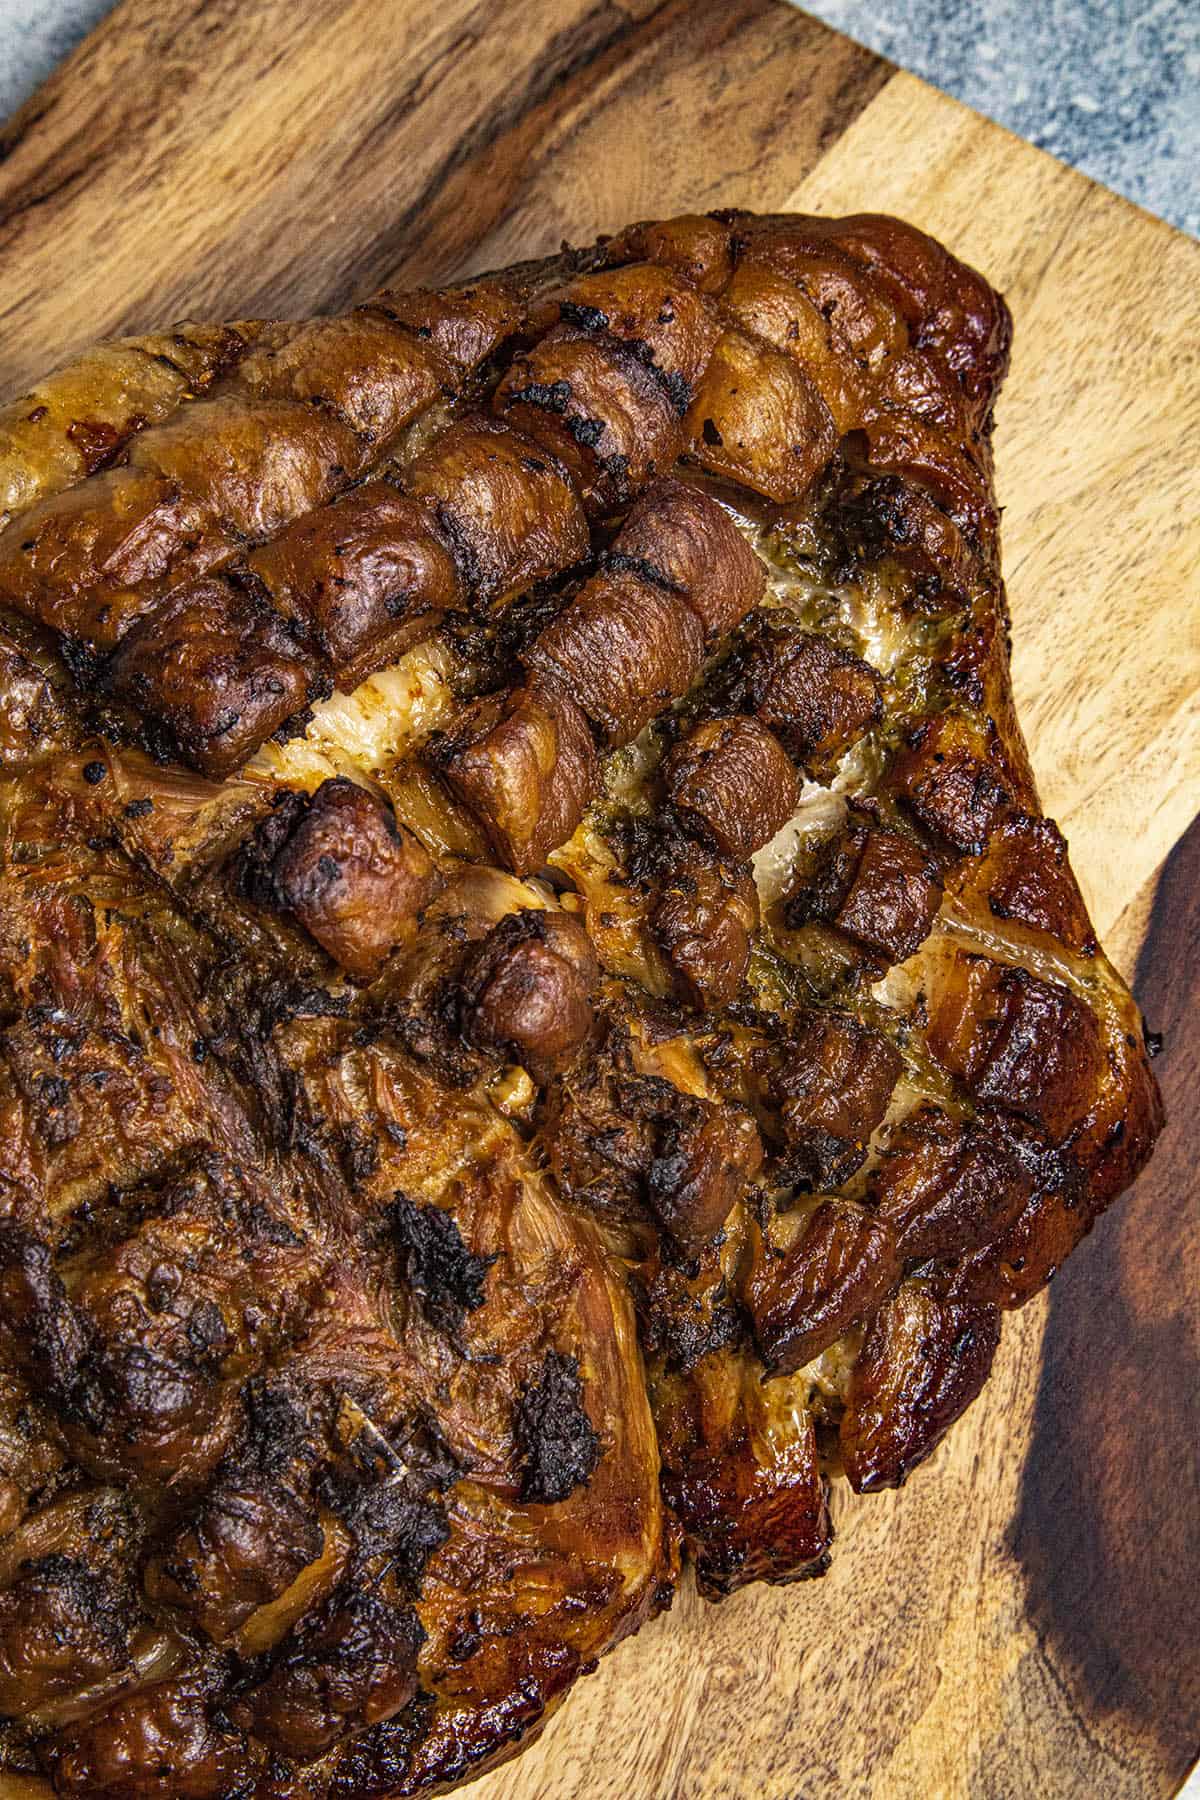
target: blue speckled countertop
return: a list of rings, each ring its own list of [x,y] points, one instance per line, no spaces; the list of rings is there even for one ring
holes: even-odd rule
[[[819,0],[807,7],[830,24],[1174,224],[1200,236],[1200,4],[1195,0],[896,0]]]
[[[1193,0],[850,0],[809,0],[807,10],[1178,226],[1200,236],[1200,4]],[[100,17],[112,0],[0,0],[0,120],[12,111]]]

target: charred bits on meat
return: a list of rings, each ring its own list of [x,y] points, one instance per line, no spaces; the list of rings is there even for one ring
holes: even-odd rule
[[[467,1314],[485,1303],[484,1282],[496,1256],[480,1257],[468,1251],[454,1217],[436,1204],[419,1205],[398,1191],[386,1215],[406,1283],[418,1297],[429,1321],[452,1335],[459,1331]]]
[[[513,1429],[521,1466],[520,1497],[524,1503],[555,1503],[565,1500],[579,1486],[587,1483],[600,1458],[600,1440],[583,1405],[583,1390],[577,1357],[551,1350],[546,1353],[537,1377],[525,1390],[516,1406]]]

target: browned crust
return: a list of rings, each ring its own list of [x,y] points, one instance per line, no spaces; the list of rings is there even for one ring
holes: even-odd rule
[[[123,1800],[162,1790],[213,1800],[250,1769],[264,1800],[344,1800],[442,1790],[513,1753],[599,1655],[668,1600],[682,1536],[707,1594],[821,1573],[832,1536],[825,1485],[840,1470],[860,1492],[902,1482],[982,1388],[1007,1310],[1035,1294],[1147,1159],[1162,1118],[1136,1005],[1098,946],[1057,828],[1043,817],[1012,700],[989,436],[1012,327],[1002,298],[926,236],[892,219],[727,215],[638,224],[601,245],[442,292],[382,293],[345,317],[286,328],[198,328],[97,356],[39,389],[9,445],[8,526],[0,535],[2,650],[0,1408],[25,1409],[28,1462],[0,1469],[0,1691],[29,1729],[12,1743],[64,1793]],[[261,746],[425,636],[449,686],[434,735],[325,781],[279,782]],[[777,888],[751,866],[808,784],[825,810]],[[95,1682],[96,1710],[72,1718],[73,1692]],[[138,412],[134,375],[163,355]]]

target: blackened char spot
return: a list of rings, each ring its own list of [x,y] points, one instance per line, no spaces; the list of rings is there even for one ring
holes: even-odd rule
[[[252,1206],[247,1217],[248,1228],[254,1236],[272,1244],[285,1247],[300,1247],[304,1241],[284,1220],[270,1212],[260,1201]]]
[[[243,1392],[245,1419],[241,1438],[229,1460],[229,1470],[244,1479],[253,1477],[279,1481],[295,1465],[304,1461],[318,1429],[308,1398],[281,1379],[272,1380],[256,1375],[248,1381]]]
[[[495,1257],[479,1258],[467,1250],[452,1214],[435,1204],[420,1206],[398,1191],[387,1215],[405,1279],[412,1290],[419,1296],[429,1321],[452,1333],[460,1327],[467,1313],[484,1304],[483,1282]]]
[[[201,1360],[207,1363],[219,1358],[228,1346],[229,1337],[221,1311],[212,1300],[201,1300],[191,1311],[186,1329],[186,1334],[193,1349]]]
[[[28,1371],[40,1389],[50,1394],[61,1414],[98,1433],[108,1422],[108,1402],[96,1374],[94,1335],[86,1318],[73,1307],[57,1271],[49,1245],[11,1220],[0,1222],[0,1320],[16,1341]]]
[[[341,1018],[347,1016],[349,1004],[346,996],[282,976],[267,979],[248,992],[239,995],[241,1011],[238,1023],[242,1037],[251,1036],[265,1043],[278,1026],[296,1018]]]
[[[320,1496],[342,1520],[352,1534],[358,1556],[365,1559],[384,1557],[410,1593],[416,1596],[427,1561],[449,1536],[449,1521],[442,1502],[420,1491],[417,1476],[410,1481],[396,1478],[364,1481],[338,1471],[326,1475],[320,1484]]]
[[[308,795],[289,789],[279,789],[273,797],[272,810],[247,837],[236,856],[233,872],[237,890],[242,897],[266,910],[278,909],[280,902],[275,883],[274,866],[277,856],[309,809],[310,801]]]
[[[534,382],[512,392],[509,399],[514,403],[524,403],[560,415],[564,414],[572,394],[571,384],[565,380],[558,380],[550,384]]]
[[[359,1187],[376,1173],[379,1161],[379,1143],[365,1131],[349,1123],[338,1132],[338,1149],[343,1173],[349,1185],[353,1188]]]
[[[600,1457],[600,1440],[581,1401],[583,1392],[576,1358],[553,1350],[547,1352],[538,1378],[518,1401],[513,1428],[522,1464],[520,1497],[523,1502],[555,1503],[566,1499],[580,1484],[586,1484]]]
[[[584,331],[595,332],[607,330],[609,322],[608,315],[596,307],[567,300],[560,302],[559,310],[563,321]]]
[[[601,553],[599,560],[602,566],[614,572],[627,572],[636,575],[664,591],[675,594],[681,594],[685,591],[657,565],[644,558],[610,549]]]
[[[624,501],[628,493],[627,481],[629,458],[622,453],[601,458],[601,466],[613,484],[618,498]],[[649,473],[654,474],[654,465],[652,461],[648,466]]]
[[[645,1349],[663,1356],[669,1370],[687,1373],[704,1358],[736,1345],[744,1336],[744,1318],[735,1301],[726,1295],[708,1308],[685,1293],[682,1301],[662,1277],[648,1286],[639,1283],[634,1290]]]
[[[64,664],[79,690],[87,691],[95,685],[100,665],[100,655],[89,645],[71,634],[65,634],[60,641],[60,649]]]
[[[571,419],[568,426],[574,439],[581,447],[594,449],[604,435],[605,425],[603,420],[593,417]]]
[[[356,1738],[338,1760],[328,1792],[330,1800],[370,1800],[401,1791],[401,1783],[408,1776],[414,1751],[427,1735],[432,1721],[436,1703],[433,1695],[419,1688],[412,1700],[394,1717],[371,1727]]]

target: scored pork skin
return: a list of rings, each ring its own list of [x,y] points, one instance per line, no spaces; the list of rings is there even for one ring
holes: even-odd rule
[[[821,1573],[830,1552],[829,1480],[867,1492],[905,1479],[984,1385],[1005,1311],[1036,1292],[1145,1161],[1161,1119],[1136,1007],[1098,947],[1058,831],[1042,814],[1011,701],[989,434],[1011,329],[1003,301],[937,244],[896,220],[721,215],[641,224],[595,246],[439,292],[381,292],[344,317],[290,326],[196,327],[91,354],[0,417],[1,746],[0,1703],[0,1760],[61,1794],[322,1800],[420,1793],[464,1779],[520,1744],[599,1655],[668,1601],[683,1540],[707,1594]]]

